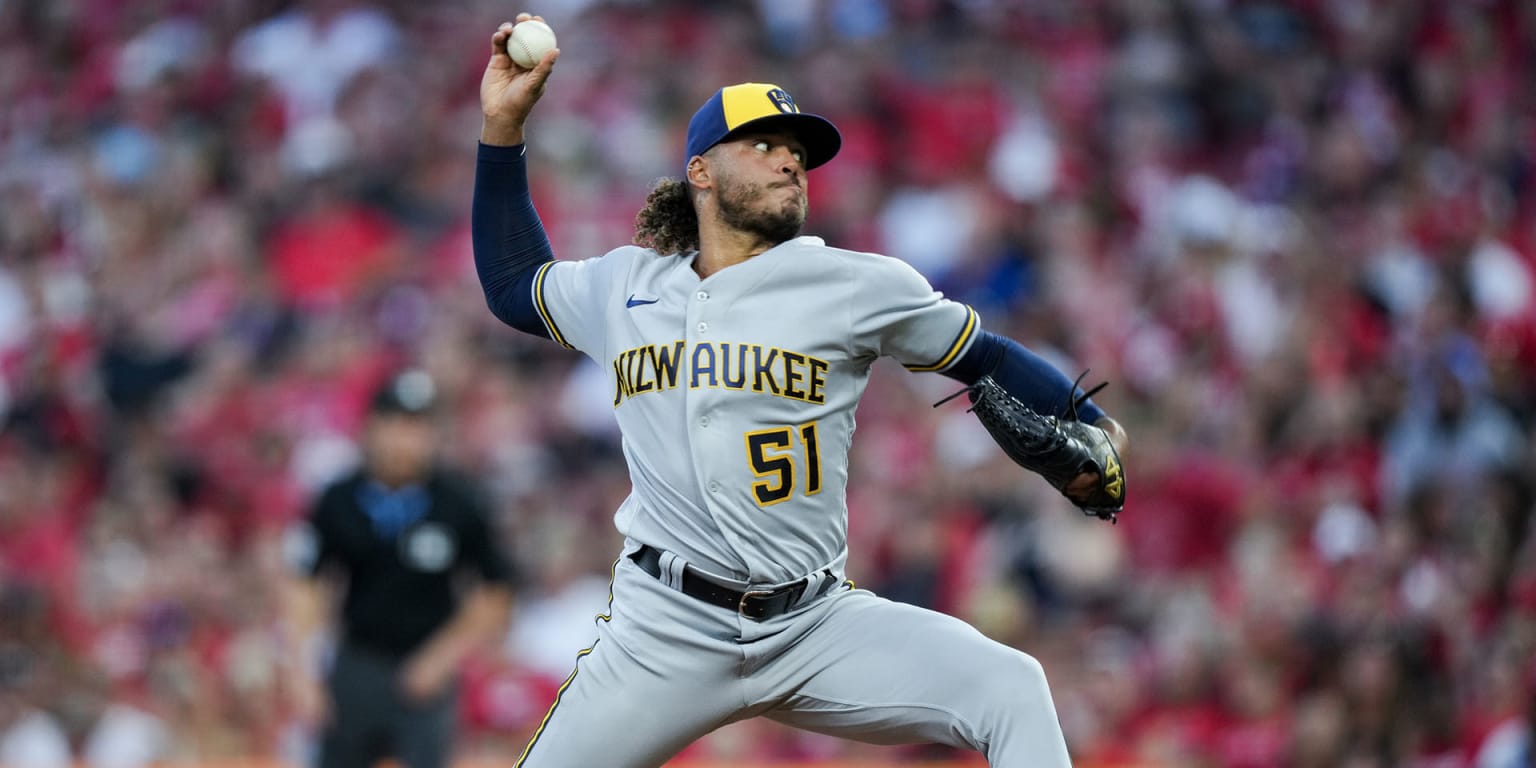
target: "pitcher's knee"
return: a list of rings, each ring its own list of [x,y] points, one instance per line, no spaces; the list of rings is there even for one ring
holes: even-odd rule
[[[1009,648],[1007,654],[999,654],[990,662],[995,668],[992,675],[979,686],[978,698],[982,708],[971,724],[975,745],[993,766],[1067,767],[1071,764],[1043,665],[1033,657]]]
[[[1039,704],[1049,705],[1050,693],[1045,671],[1042,664],[1032,656],[1011,649],[1008,653],[1000,655],[993,663],[993,668],[988,670],[976,681],[978,698],[990,708],[997,708],[1005,712],[1016,711],[1020,705]]]
[[[1022,684],[1026,684],[1033,688],[1049,692],[1044,666],[1032,656],[1019,651],[1015,656],[1015,662],[1017,669],[1015,673],[1019,678]]]

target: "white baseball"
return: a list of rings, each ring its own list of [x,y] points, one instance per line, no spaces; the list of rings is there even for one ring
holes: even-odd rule
[[[549,51],[556,47],[556,38],[552,29],[544,22],[534,19],[516,23],[507,42],[507,49],[514,62],[523,69],[531,69],[537,65]]]

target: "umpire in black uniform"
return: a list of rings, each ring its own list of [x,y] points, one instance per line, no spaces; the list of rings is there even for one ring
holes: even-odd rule
[[[499,549],[486,507],[467,479],[447,472],[435,462],[434,383],[424,371],[412,370],[393,377],[373,398],[366,429],[362,467],[323,490],[291,544],[293,559],[303,572],[288,602],[288,628],[294,644],[294,702],[301,716],[322,729],[318,759],[319,768],[363,768],[391,755],[409,768],[434,768],[448,764],[456,722],[457,680],[460,663],[477,648],[492,647],[503,635],[511,608],[513,573],[509,560]],[[319,676],[322,629],[334,620],[330,591],[339,584],[343,591],[334,655],[324,689]]]

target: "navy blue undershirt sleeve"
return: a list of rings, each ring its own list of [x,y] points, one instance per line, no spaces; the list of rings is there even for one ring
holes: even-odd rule
[[[1011,339],[983,330],[964,355],[942,373],[969,385],[989,373],[1007,391],[1038,413],[1059,416],[1065,415],[1068,402],[1083,394],[1082,388],[1074,388],[1073,381],[1043,358]],[[1079,418],[1086,423],[1092,424],[1106,416],[1105,412],[1087,399],[1078,408]]]
[[[496,146],[479,144],[471,217],[472,244],[476,270],[491,312],[504,323],[530,334],[550,339],[550,334],[535,305],[532,286],[539,267],[555,258],[551,244],[533,205],[528,179],[524,145]]]

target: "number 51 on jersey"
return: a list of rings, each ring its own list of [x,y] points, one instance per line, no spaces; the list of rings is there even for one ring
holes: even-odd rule
[[[803,460],[804,495],[813,495],[821,491],[821,467],[816,421],[794,427],[787,426],[749,432],[744,435],[748,461],[754,473],[760,480],[752,485],[753,496],[760,506],[769,506],[786,500],[794,493],[799,479],[797,457]],[[801,456],[797,456],[796,436],[798,440]]]

